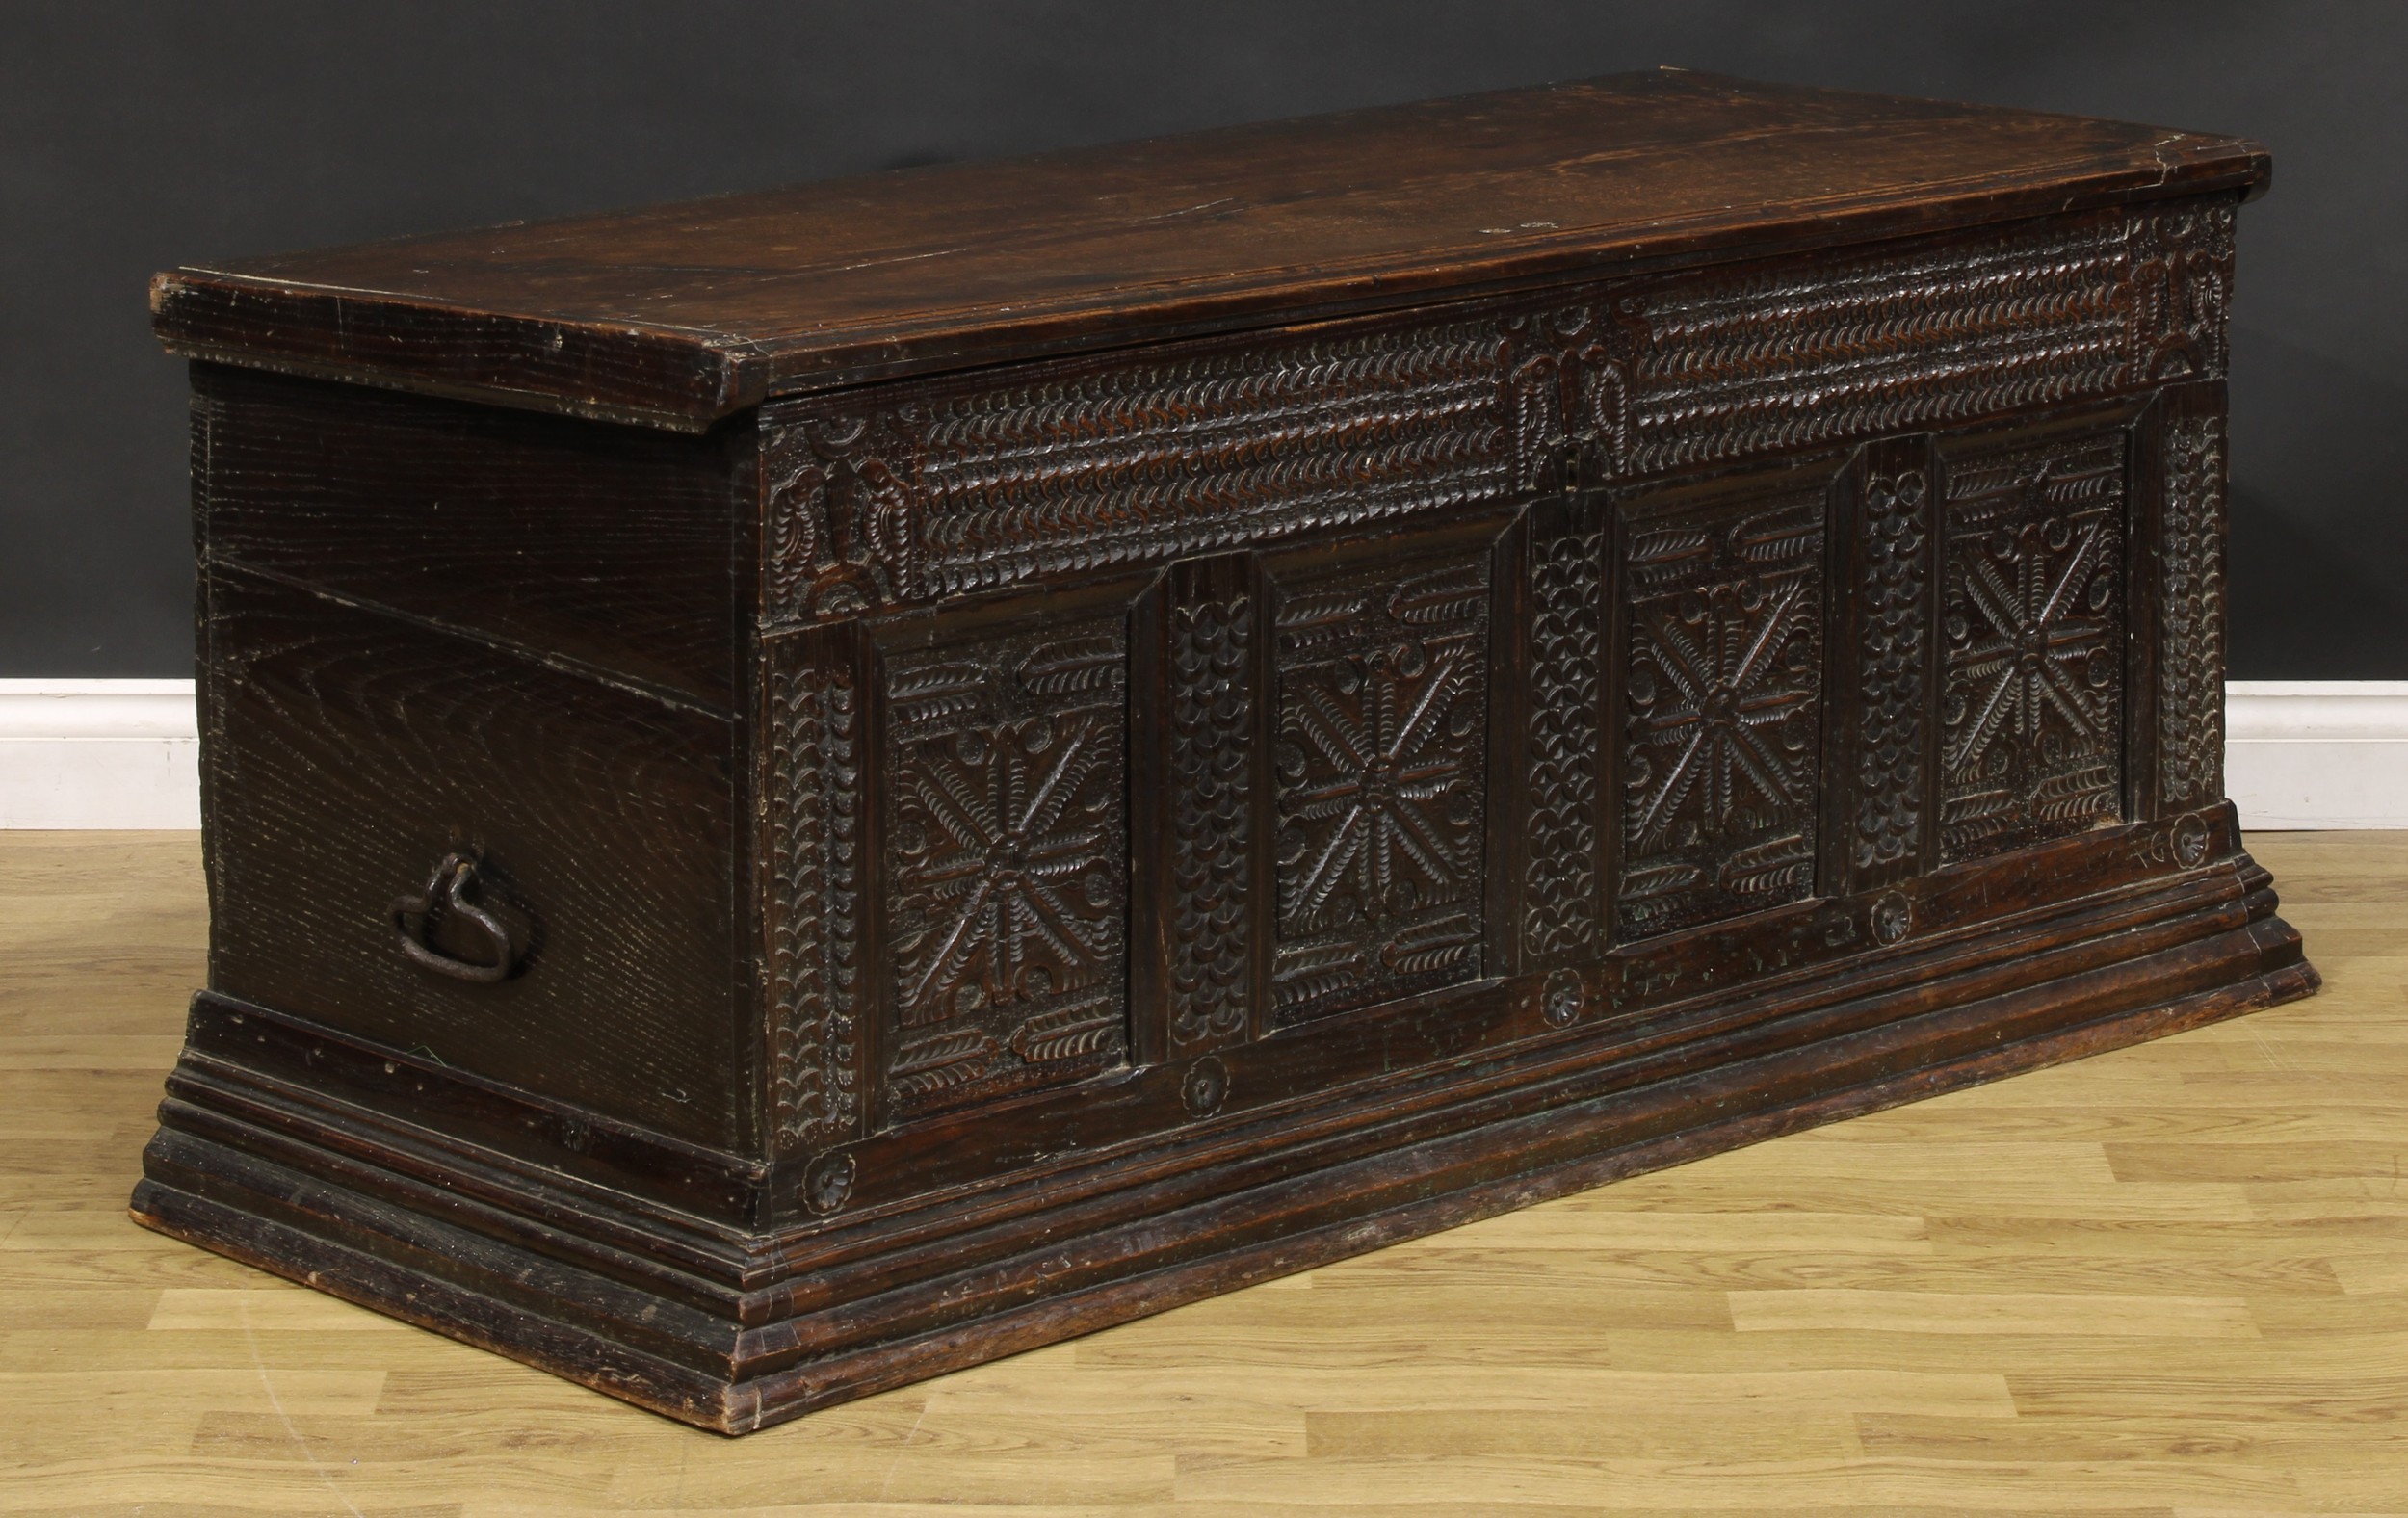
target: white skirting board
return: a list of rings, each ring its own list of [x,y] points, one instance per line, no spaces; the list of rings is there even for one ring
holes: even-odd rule
[[[2408,828],[2408,681],[2375,682],[2232,682],[2227,685],[2227,791],[2238,807],[2244,829],[2301,829]]]
[[[0,828],[189,828],[198,826],[197,743],[192,682],[166,680],[0,680]],[[2236,682],[2228,686],[2227,784],[2247,829],[2408,828],[2408,681],[2393,682]]]
[[[0,829],[196,828],[199,825],[198,747],[193,680],[0,680]]]

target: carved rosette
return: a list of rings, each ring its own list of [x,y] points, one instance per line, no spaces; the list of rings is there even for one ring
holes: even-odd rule
[[[1633,531],[1623,571],[1629,654],[1622,707],[1623,837],[1616,907],[1622,936],[1638,938],[1802,899],[1813,892],[1816,851],[1822,644],[1821,583],[1826,506],[1820,492],[1781,501],[1759,501],[1649,523]]]
[[[1929,586],[1925,553],[1931,530],[1929,483],[1924,470],[1911,469],[1869,479],[1861,498],[1862,568],[1858,590],[1862,619],[1860,657],[1861,717],[1857,739],[1859,801],[1849,856],[1855,870],[1874,870],[1911,860],[1919,848],[1924,823],[1924,759],[1927,702],[1925,661],[1928,631],[1924,608]]]
[[[2131,224],[2132,264],[2131,298],[2135,385],[2222,375],[2226,370],[2227,320],[2233,287],[2235,205],[2229,197],[2161,207],[2134,217]]]
[[[769,805],[772,875],[768,939],[771,956],[772,1127],[778,1152],[791,1153],[826,1140],[853,1136],[860,1118],[857,1028],[861,784],[855,691],[842,672],[803,665],[777,671],[771,695],[771,776]]]
[[[1526,952],[1543,961],[1590,954],[1600,947],[1599,824],[1600,704],[1603,652],[1603,531],[1566,531],[1532,547],[1530,566],[1529,708],[1526,842],[1528,852],[1523,935]]]
[[[1180,605],[1173,610],[1169,659],[1173,826],[1171,845],[1171,1039],[1177,1046],[1224,1041],[1245,1028],[1250,997],[1251,806],[1253,719],[1250,668],[1254,617],[1249,596]]]
[[[1942,844],[1950,860],[1987,855],[2114,822],[2122,815],[2122,528],[2126,492],[2125,439],[2118,432],[2041,445],[2016,446],[1950,462],[1948,484],[1944,635]]]
[[[2166,428],[2159,650],[2159,793],[2170,807],[2204,807],[2223,794],[2224,707],[2223,676],[2225,484],[2225,422],[2219,415],[2179,417]]]
[[[1479,973],[1484,890],[1483,817],[1489,564],[1485,552],[1433,567],[1400,571],[1388,565],[1280,589],[1275,603],[1277,737],[1273,757],[1277,918],[1273,977],[1274,1016],[1288,1024],[1473,979]]]
[[[891,982],[884,1093],[889,1114],[902,1117],[1086,1078],[1124,1062],[1127,1046],[1125,923],[1127,883],[1125,628],[1118,617],[990,641],[918,651],[890,661],[886,676],[886,894]]]

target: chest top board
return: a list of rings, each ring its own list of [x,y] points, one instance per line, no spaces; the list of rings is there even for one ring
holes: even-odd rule
[[[2316,981],[2221,796],[2226,368],[2237,209],[2268,182],[2261,147],[2215,134],[1661,71],[170,272],[153,284],[156,330],[190,360],[211,963],[133,1205],[142,1222],[723,1432],[765,1423],[1616,1176],[2307,994]]]

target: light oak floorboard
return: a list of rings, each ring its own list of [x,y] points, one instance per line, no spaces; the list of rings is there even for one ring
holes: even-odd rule
[[[2218,1518],[2408,1514],[2408,834],[2275,834],[2255,841],[2328,983],[2316,1000],[1639,1178],[725,1441],[141,1231],[122,1213],[190,989],[201,979],[205,916],[193,834],[0,834],[0,1514],[487,1518],[1362,1518],[1855,1514]]]

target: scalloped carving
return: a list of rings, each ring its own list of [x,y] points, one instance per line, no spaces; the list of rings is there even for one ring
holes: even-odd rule
[[[2172,807],[2205,806],[2223,795],[2224,670],[2225,419],[2211,415],[2180,418],[2167,428],[2165,440],[2159,673],[2159,788],[2163,802]]]

